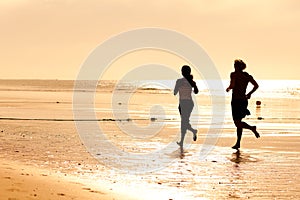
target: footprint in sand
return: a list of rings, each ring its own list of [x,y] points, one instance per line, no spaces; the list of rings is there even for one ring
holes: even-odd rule
[[[17,188],[10,188],[8,189],[7,190],[7,191],[12,192],[17,192],[21,191]]]
[[[104,194],[106,194],[100,191],[93,190],[90,188],[82,188],[83,190],[87,190],[92,193]]]

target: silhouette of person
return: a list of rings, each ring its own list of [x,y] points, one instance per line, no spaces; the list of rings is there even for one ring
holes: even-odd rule
[[[230,74],[230,84],[226,91],[229,92],[232,88],[232,97],[231,104],[233,121],[237,129],[237,139],[236,144],[231,148],[236,149],[240,149],[240,143],[242,136],[243,129],[250,129],[258,139],[260,136],[256,129],[256,126],[251,126],[241,120],[247,115],[251,115],[247,108],[248,104],[248,99],[250,99],[252,94],[256,91],[259,86],[253,77],[246,72],[242,71],[246,68],[246,64],[242,60],[238,59],[234,61],[234,65],[235,71]],[[252,90],[246,95],[246,91],[249,81],[253,86]]]
[[[174,95],[177,95],[178,91],[179,93],[179,107],[178,105],[179,112],[181,116],[181,140],[177,143],[182,149],[185,136],[187,130],[191,131],[193,134],[193,140],[196,141],[197,139],[197,130],[192,128],[192,127],[189,121],[190,116],[194,106],[194,103],[191,94],[193,90],[196,95],[198,93],[198,89],[195,81],[193,81],[193,75],[191,75],[191,69],[188,65],[183,65],[181,70],[183,78],[177,80],[176,83],[174,90]]]

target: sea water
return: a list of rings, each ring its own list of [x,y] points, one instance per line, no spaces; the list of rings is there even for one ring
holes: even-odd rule
[[[99,120],[107,120],[105,113],[114,112],[116,111],[130,113],[123,119],[110,119],[113,120],[132,120],[137,119],[142,120],[163,121],[167,124],[178,128],[180,119],[178,112],[178,97],[174,97],[173,90],[176,80],[156,80],[134,81],[115,81],[111,80],[89,81],[85,81],[80,91],[77,91],[73,81],[69,80],[0,80],[1,105],[1,118],[46,120],[74,120],[72,113],[75,92],[82,92],[82,96],[92,92],[96,95],[109,94],[112,96],[104,101],[103,98],[95,98],[93,103],[94,109]],[[299,132],[300,108],[300,80],[258,80],[259,88],[252,96],[249,102],[249,109],[252,114],[245,119],[253,123],[256,123],[265,128],[274,129],[273,133],[277,133],[277,127],[286,127],[287,131],[279,131],[279,133],[290,132],[296,133]],[[223,119],[220,122],[225,129],[232,127],[232,123],[230,103],[231,93],[226,93],[225,89],[229,84],[229,80],[196,80],[199,90],[199,94],[193,96],[195,106],[191,117],[191,121],[196,127],[201,128],[209,126],[214,118],[218,118]],[[115,97],[125,97],[127,102],[117,102],[118,107],[111,105]],[[261,106],[256,105],[256,101],[261,101]],[[158,113],[161,109],[164,113]],[[248,88],[251,89],[251,83]],[[91,90],[91,84],[94,90]]]

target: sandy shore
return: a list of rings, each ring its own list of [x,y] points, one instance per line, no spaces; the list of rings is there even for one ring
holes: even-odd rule
[[[51,134],[46,134],[38,139],[34,133],[36,128],[31,128],[30,132],[24,125],[24,123],[11,124],[7,122],[3,122],[1,127],[6,130],[1,131],[1,141],[0,184],[0,199],[89,199],[138,199],[123,189],[103,181],[91,182],[81,179],[73,173],[76,167],[81,168],[82,160],[78,158],[72,161],[72,157],[76,152],[76,148],[74,143],[75,149],[69,148],[62,143],[62,146],[56,146],[58,141],[53,140],[54,145],[48,144]],[[73,162],[73,168],[65,162]],[[40,123],[37,127],[44,128],[48,126],[43,127]],[[56,138],[66,140],[64,137],[58,138],[56,134]],[[62,161],[67,157],[71,160]],[[21,125],[24,129],[24,131],[20,130]],[[71,150],[73,154],[67,155]],[[51,154],[52,149],[56,154]],[[64,154],[61,150],[65,148]],[[92,160],[87,153],[86,156]],[[80,150],[84,152],[84,147]],[[49,138],[45,140],[44,136]],[[77,139],[77,143],[81,142]],[[66,157],[60,157],[64,155]]]
[[[128,175],[110,168],[102,164],[91,156],[87,151],[76,133],[75,128],[73,123],[49,122],[34,122],[34,126],[31,122],[21,121],[9,121],[2,120],[0,123],[2,129],[0,132],[0,149],[1,153],[0,158],[1,162],[0,167],[0,182],[1,186],[0,191],[1,195],[0,199],[105,199],[152,199],[160,197],[164,199],[171,199],[176,194],[176,190],[161,185],[156,182],[142,180],[143,176]]]
[[[167,165],[151,172],[133,174],[118,170],[126,163],[112,166],[105,160],[97,160],[88,152],[78,134],[74,121],[57,121],[44,119],[72,119],[72,92],[42,91],[16,91],[14,87],[11,92],[3,89],[0,92],[1,101],[0,126],[0,199],[110,199],[207,199],[300,199],[300,193],[300,133],[298,114],[300,103],[299,99],[273,100],[264,99],[262,108],[255,111],[255,107],[249,105],[253,113],[247,121],[251,124],[256,124],[261,134],[261,139],[256,139],[250,131],[245,131],[241,150],[237,152],[231,148],[235,141],[235,131],[227,105],[224,125],[220,132],[217,142],[206,157],[201,157],[202,150],[209,147],[204,145],[209,125],[209,115],[211,109],[207,97],[199,97],[201,116],[200,121],[194,124],[199,130],[198,140],[190,145],[185,146],[183,154],[177,147],[172,153],[160,155],[172,160]],[[136,138],[122,132],[113,120],[97,122],[103,129],[109,141],[123,151],[137,154],[158,150],[168,143],[173,143],[178,136],[179,120],[165,121],[165,127],[155,136],[144,139]],[[168,108],[169,116],[178,117],[176,102],[171,96],[166,98],[162,94],[150,96],[139,92],[133,101],[132,114],[133,118],[147,116],[139,110],[145,110],[153,102],[162,104]],[[109,100],[108,96],[100,94],[97,100],[96,108],[98,118],[113,119],[107,109]],[[143,126],[153,122],[145,120],[135,122]],[[105,154],[107,159],[117,159],[116,155]],[[187,134],[187,141],[191,141],[191,134]],[[262,116],[264,120],[257,120],[257,116]],[[142,164],[137,160],[133,160],[137,165]],[[130,123],[124,120],[123,125]],[[137,102],[146,102],[141,105]]]
[[[113,199],[139,199],[119,188],[115,187],[100,181],[95,184],[88,184],[81,180],[76,179],[73,177],[65,177],[44,169],[40,169],[36,167],[29,166],[22,163],[6,159],[1,161],[0,168],[0,189],[1,199],[15,200],[20,199],[96,199],[110,200]]]
[[[29,123],[19,122],[1,121],[0,124],[3,129],[1,133],[1,163],[0,167],[1,199],[55,199],[142,199],[196,199],[200,198],[215,199],[239,198],[266,199],[297,199],[300,195],[300,168],[299,151],[300,137],[294,136],[282,136],[278,137],[262,135],[261,139],[256,139],[251,133],[246,132],[242,143],[243,149],[238,153],[229,147],[236,141],[234,137],[228,137],[219,138],[218,142],[212,152],[203,160],[199,160],[201,147],[205,139],[204,130],[200,131],[198,141],[188,148],[181,154],[179,150],[171,156],[178,157],[165,168],[154,172],[135,175],[130,175],[110,168],[100,163],[87,153],[78,136],[73,132],[72,125],[56,122],[36,122],[34,127]],[[39,134],[42,129],[43,134]]]

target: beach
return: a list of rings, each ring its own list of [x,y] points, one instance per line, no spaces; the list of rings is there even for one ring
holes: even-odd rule
[[[192,134],[188,133],[183,153],[174,143],[179,138],[180,120],[177,109],[178,99],[172,95],[172,91],[153,88],[145,88],[134,91],[128,102],[117,100],[115,105],[111,103],[114,91],[113,84],[98,85],[95,96],[94,111],[96,120],[80,119],[74,117],[74,108],[73,81],[45,80],[0,80],[0,87],[0,164],[0,199],[166,199],[300,199],[300,131],[299,116],[300,106],[299,89],[282,93],[259,93],[253,96],[249,103],[250,116],[244,120],[257,127],[262,137],[258,139],[249,131],[245,130],[239,152],[230,148],[236,141],[235,130],[230,111],[230,96],[225,96],[224,109],[214,114],[219,116],[223,112],[222,121],[215,126],[211,126],[213,106],[210,95],[204,90],[196,97],[198,113],[191,120],[192,125],[198,129],[198,141],[192,142]],[[99,137],[102,142],[95,149],[102,152],[94,153],[86,141],[97,139],[93,137]],[[139,135],[132,126],[140,126],[142,131],[150,127],[156,132],[152,135]],[[92,128],[91,124],[97,124],[102,131],[103,136],[92,134],[97,131]],[[85,125],[90,137],[85,138],[78,123]],[[128,95],[126,88],[120,90],[120,94]],[[262,106],[256,107],[256,100],[262,101]],[[141,170],[145,160],[147,165],[145,172]],[[164,110],[164,115],[158,112],[162,106]],[[85,96],[91,91],[80,91]],[[161,105],[151,110],[152,105]],[[164,147],[171,150],[164,153]],[[123,128],[130,132],[124,133]],[[111,146],[115,147],[116,151],[112,150]]]

